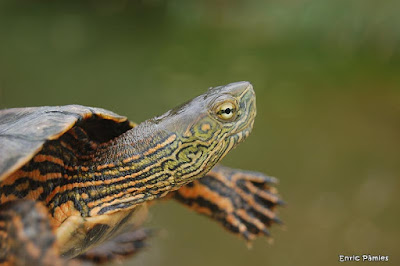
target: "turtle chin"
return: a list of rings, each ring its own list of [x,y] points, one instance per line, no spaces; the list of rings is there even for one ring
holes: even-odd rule
[[[247,127],[246,127],[242,130],[236,133],[229,136],[228,139],[228,143],[233,143],[231,144],[230,144],[232,148],[230,149],[233,149],[245,140],[250,134],[251,133],[254,122],[250,122],[252,123]]]

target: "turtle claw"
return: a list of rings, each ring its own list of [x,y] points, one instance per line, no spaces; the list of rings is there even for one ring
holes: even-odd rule
[[[268,230],[265,228],[262,229],[263,234],[267,237],[270,237],[271,235],[269,231],[270,230]]]
[[[242,235],[248,243],[249,242],[251,241],[253,237],[251,236],[250,232],[246,230],[247,231],[242,232]]]
[[[276,201],[277,205],[283,206],[286,206],[287,204],[284,200],[280,199],[278,199],[277,203]]]
[[[273,220],[274,223],[275,221],[275,223],[280,225],[284,225],[284,222],[277,217],[275,217],[271,220]]]

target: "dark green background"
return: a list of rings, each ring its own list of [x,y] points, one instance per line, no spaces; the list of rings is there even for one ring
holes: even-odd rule
[[[250,80],[256,89],[258,114],[252,136],[224,160],[225,165],[265,172],[280,178],[279,190],[289,205],[279,211],[287,229],[273,228],[274,244],[270,246],[264,238],[256,241],[249,251],[244,242],[222,230],[220,226],[172,202],[159,204],[152,208],[148,226],[163,229],[151,242],[151,247],[130,262],[134,265],[230,265],[338,265],[338,255],[378,254],[390,256],[390,264],[400,265],[400,189],[400,1],[313,0],[263,1],[164,1],[160,0],[134,1],[121,0],[79,1],[0,1],[0,107],[77,104],[105,107],[138,122],[159,114],[205,91],[208,87],[241,80]]]

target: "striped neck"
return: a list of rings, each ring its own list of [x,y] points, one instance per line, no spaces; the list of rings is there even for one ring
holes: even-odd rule
[[[157,125],[151,122],[145,122],[130,130],[108,143],[100,146],[95,154],[94,159],[87,167],[83,166],[78,174],[78,178],[82,183],[89,182],[95,183],[95,193],[88,195],[89,198],[96,199],[87,205],[91,209],[89,215],[101,214],[115,211],[120,209],[124,209],[143,202],[164,196],[170,191],[178,189],[181,186],[175,182],[176,167],[178,169],[177,160],[172,160],[172,157],[178,148],[179,142],[178,136],[174,133],[168,133],[162,130],[158,130]]]
[[[94,164],[82,170],[88,170],[81,177],[83,182],[94,182],[100,185],[102,189],[97,189],[95,195],[89,195],[99,200],[87,206],[91,208],[90,215],[111,212],[157,198],[165,196],[168,192],[176,190],[187,183],[203,176],[229,151],[228,145],[221,141],[215,141],[215,136],[210,135],[207,139],[199,140],[197,136],[192,134],[180,135],[176,132],[172,133],[165,130],[165,125],[159,125],[151,120],[139,125],[99,148],[96,153]],[[223,146],[227,146],[223,153],[219,152]],[[214,134],[221,134],[220,131]]]

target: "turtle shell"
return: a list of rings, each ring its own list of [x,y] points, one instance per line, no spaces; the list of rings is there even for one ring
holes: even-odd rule
[[[124,117],[105,109],[78,105],[68,105],[64,106],[51,106],[20,108],[16,108],[0,110],[0,182],[25,164],[31,159],[42,149],[43,145],[46,141],[58,139],[62,135],[76,125],[84,128],[90,138],[98,142],[105,142],[121,134],[135,126],[135,124]]]

